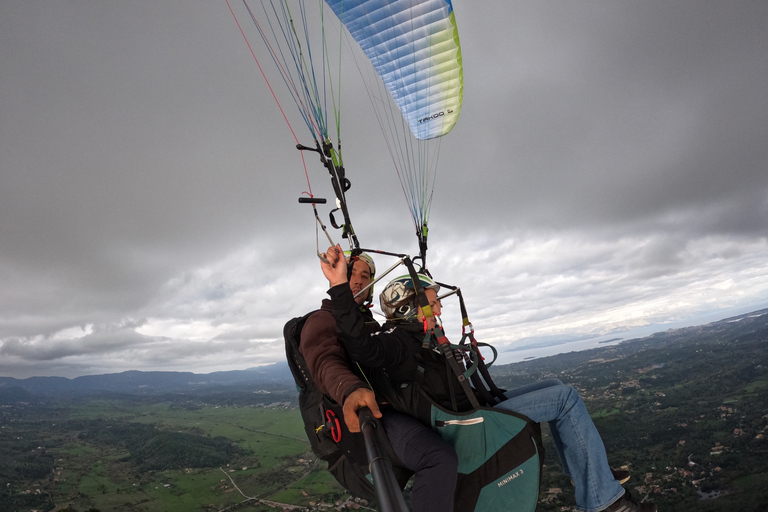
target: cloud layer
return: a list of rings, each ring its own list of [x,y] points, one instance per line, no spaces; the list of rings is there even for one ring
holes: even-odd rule
[[[133,369],[168,369],[204,372],[253,366],[282,359],[281,330],[285,320],[317,306],[326,286],[317,267],[315,229],[310,211],[295,200],[308,186],[291,136],[225,4],[206,2],[76,2],[61,3],[2,2],[0,12],[0,283],[0,376],[76,375]],[[768,144],[768,60],[767,5],[760,0],[732,2],[483,2],[482,7],[455,0],[465,68],[464,104],[458,125],[443,141],[431,217],[430,267],[438,279],[462,286],[479,337],[504,347],[533,338],[611,333],[646,325],[660,327],[764,307],[768,301]],[[344,116],[345,161],[353,187],[349,193],[350,208],[363,246],[408,253],[417,250],[404,199],[377,127],[367,115]],[[352,73],[344,83],[346,112],[364,112],[368,101]],[[308,155],[309,178],[317,195],[330,195],[326,172]],[[445,324],[458,328],[455,310],[447,307]],[[298,133],[295,115],[283,104]]]

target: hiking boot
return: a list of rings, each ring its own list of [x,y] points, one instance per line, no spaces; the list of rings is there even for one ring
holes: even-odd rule
[[[620,499],[601,511],[599,512],[657,512],[658,510],[657,506],[653,503],[648,502],[640,503],[633,498],[628,490]]]
[[[618,480],[620,484],[623,484],[630,480],[631,474],[629,470],[623,469],[612,469],[611,471],[613,476],[615,480]],[[572,478],[571,480],[571,484],[574,485]]]

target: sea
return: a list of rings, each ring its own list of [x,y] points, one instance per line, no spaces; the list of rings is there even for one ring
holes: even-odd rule
[[[647,330],[630,331],[623,333],[613,333],[609,335],[563,343],[542,347],[513,349],[500,352],[497,360],[495,364],[507,364],[566,353],[587,350],[600,347],[605,347],[615,345],[627,340],[645,337],[659,331],[653,329]]]

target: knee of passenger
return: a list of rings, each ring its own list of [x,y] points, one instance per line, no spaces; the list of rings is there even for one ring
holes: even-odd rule
[[[582,401],[579,393],[576,389],[569,385],[563,385],[564,392],[566,396],[566,400],[569,402],[573,402]]]
[[[452,450],[447,450],[443,451],[443,455],[444,459],[443,463],[448,467],[450,467],[452,471],[458,471],[458,465],[459,463],[457,454],[455,450],[451,449]]]
[[[455,472],[458,468],[458,457],[456,451],[452,446],[447,444],[440,446],[436,446],[430,457],[433,463],[447,469]]]

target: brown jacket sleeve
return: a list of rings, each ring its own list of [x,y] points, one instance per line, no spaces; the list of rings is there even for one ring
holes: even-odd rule
[[[336,323],[330,311],[320,310],[308,318],[302,330],[299,350],[306,362],[311,375],[321,392],[329,396],[339,404],[343,404],[344,399],[355,389],[369,386],[350,369],[351,362],[336,333]]]

